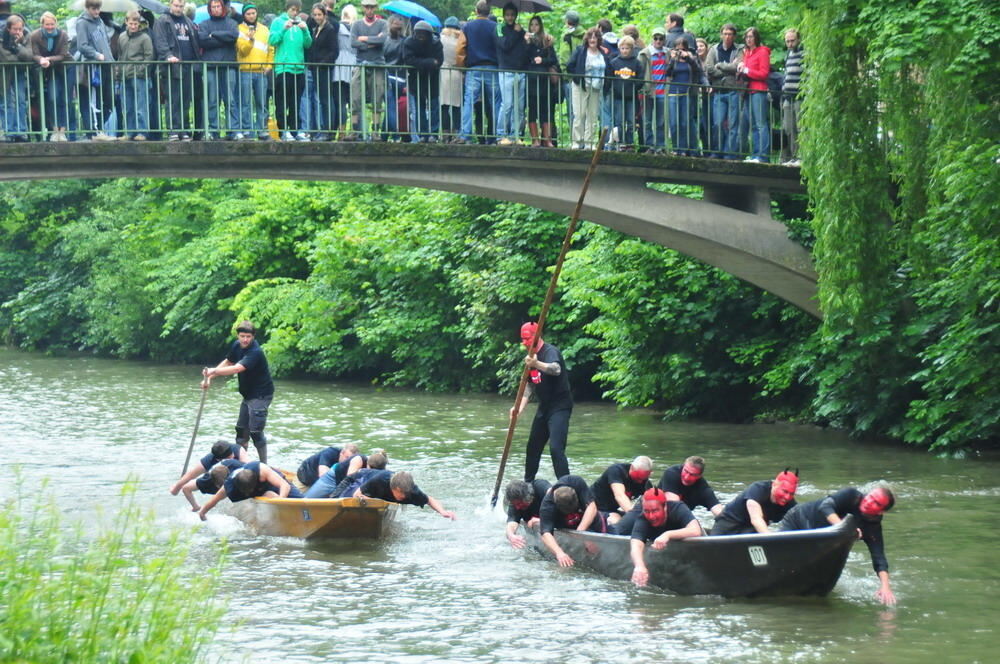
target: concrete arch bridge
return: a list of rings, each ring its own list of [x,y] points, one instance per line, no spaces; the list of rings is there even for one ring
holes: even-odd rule
[[[429,144],[218,142],[21,143],[0,145],[0,180],[29,180],[108,177],[158,177],[322,180],[395,185],[435,189],[521,203],[563,215],[572,215],[591,153],[557,149]],[[813,315],[821,317],[816,298],[817,276],[808,250],[788,238],[786,227],[770,217],[771,191],[804,192],[797,168],[717,160],[625,153],[605,153],[592,181],[581,218],[676,250],[718,268],[774,294]],[[699,201],[650,189],[648,183],[676,183],[702,186],[705,198]]]

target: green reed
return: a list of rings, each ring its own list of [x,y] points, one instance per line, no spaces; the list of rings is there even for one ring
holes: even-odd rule
[[[45,489],[28,492],[22,477],[18,477],[16,496],[0,506],[0,662],[170,663],[205,662],[207,647],[218,630],[225,607],[218,594],[225,553],[224,547],[197,565],[187,559],[191,551],[190,532],[176,528],[166,531],[154,522],[153,514],[137,505],[135,482],[126,482],[117,512],[109,523],[97,525],[98,517],[72,520],[61,514],[54,500],[45,496]]]

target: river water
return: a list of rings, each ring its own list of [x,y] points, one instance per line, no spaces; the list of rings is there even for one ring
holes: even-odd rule
[[[487,395],[440,395],[320,382],[279,380],[268,426],[272,464],[294,470],[301,459],[327,445],[357,441],[389,451],[391,468],[412,470],[420,486],[459,515],[454,523],[427,509],[406,508],[384,542],[343,544],[256,537],[219,509],[203,525],[167,487],[180,474],[198,404],[198,369],[81,357],[57,358],[0,349],[0,420],[1,496],[10,490],[11,465],[22,464],[59,479],[51,486],[66,513],[80,515],[114,503],[122,482],[130,472],[139,475],[141,497],[164,527],[189,527],[198,549],[207,550],[227,538],[231,549],[227,585],[270,589],[251,603],[230,602],[228,624],[241,622],[239,629],[220,631],[213,654],[221,661],[349,662],[834,662],[997,662],[1000,525],[1000,462],[996,459],[942,459],[900,446],[855,442],[840,433],[799,426],[666,423],[644,411],[621,411],[604,404],[578,404],[571,423],[569,453],[572,470],[592,480],[609,464],[647,453],[661,469],[694,453],[707,457],[707,477],[723,500],[788,465],[801,468],[800,499],[813,499],[844,486],[885,478],[895,487],[898,503],[883,524],[898,607],[887,610],[871,598],[877,586],[865,545],[856,545],[838,585],[829,597],[728,600],[716,597],[679,597],[607,579],[583,569],[561,569],[535,553],[511,550],[503,536],[504,515],[488,508],[511,399]],[[194,458],[204,454],[217,437],[230,435],[239,400],[233,385],[216,384],[208,397]],[[519,427],[508,477],[520,475],[526,427]],[[540,477],[553,472],[545,456]]]

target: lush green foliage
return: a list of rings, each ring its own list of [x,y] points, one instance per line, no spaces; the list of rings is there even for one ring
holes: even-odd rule
[[[23,486],[17,496],[0,509],[0,598],[0,661],[44,663],[85,662],[133,662],[170,664],[205,661],[206,647],[216,632],[224,608],[214,599],[221,573],[222,553],[211,568],[192,573],[185,560],[190,549],[186,532],[164,533],[134,502],[134,490],[127,489],[113,523],[99,532],[86,532],[83,524],[71,524],[52,501],[43,499],[44,490],[29,498]]]

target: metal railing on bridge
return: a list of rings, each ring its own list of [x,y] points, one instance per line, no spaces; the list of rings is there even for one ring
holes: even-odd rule
[[[592,149],[603,127],[610,128],[608,149],[762,161],[786,161],[792,157],[781,121],[781,105],[791,103],[772,92],[612,77],[587,77],[552,71],[518,71],[479,67],[421,70],[405,66],[274,63],[269,65],[216,62],[78,62],[69,60],[43,67],[34,62],[0,63],[0,135],[7,142],[49,141],[188,140],[385,141],[470,143]]]

